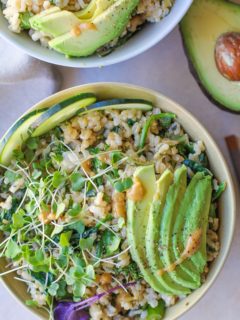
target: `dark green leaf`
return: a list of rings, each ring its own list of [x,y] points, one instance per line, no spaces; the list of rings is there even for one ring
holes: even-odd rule
[[[91,147],[87,148],[87,149],[91,155],[93,155],[98,154],[101,150],[97,147]]]
[[[137,122],[131,119],[127,119],[127,124],[130,126],[132,126]]]
[[[88,250],[92,248],[94,241],[95,240],[91,237],[85,239],[83,238],[81,238],[79,242],[79,245],[82,250],[84,250],[88,249]]]
[[[112,232],[109,230],[105,230],[103,233],[102,238],[104,247],[107,255],[111,255],[113,253],[118,250],[121,240],[121,239]]]
[[[71,177],[70,175],[71,186],[72,190],[76,192],[78,192],[82,190],[85,184],[85,179],[82,175],[81,173],[75,172],[76,173],[72,173]]]
[[[85,228],[84,224],[80,221],[77,221],[77,222],[68,226],[68,229],[72,229],[77,231],[80,235],[82,235],[85,229]]]
[[[68,231],[63,233],[60,235],[60,244],[62,247],[66,247],[70,246],[70,239],[72,235],[72,231]]]
[[[66,178],[65,177],[63,174],[58,171],[56,171],[53,175],[53,177],[52,184],[54,188],[58,188],[60,186],[64,183]]]
[[[75,202],[70,210],[68,210],[67,214],[72,217],[74,217],[80,214],[80,213],[82,209],[80,205],[81,204],[76,203]]]
[[[200,164],[192,160],[186,159],[183,161],[183,165],[184,164],[191,169],[194,173],[198,172],[202,172],[206,175],[210,175],[211,176],[213,175],[210,170],[204,167]]]
[[[25,30],[29,30],[31,28],[30,21],[29,21],[33,14],[29,12],[23,12],[19,14],[20,24],[21,29]]]
[[[21,250],[17,243],[14,240],[10,239],[8,243],[7,248],[5,252],[5,256],[8,258],[13,259],[17,257],[21,252]]]
[[[226,182],[221,182],[223,183],[220,183],[217,189],[217,190],[214,191],[212,196],[212,200],[213,202],[220,198],[220,197],[225,190],[226,188]]]
[[[23,211],[24,214],[24,211],[23,210],[21,211],[18,212],[13,214],[12,218],[13,224],[13,228],[16,230],[21,229],[24,224],[25,220],[24,220],[22,212]]]
[[[39,138],[35,138],[31,137],[32,138],[29,138],[26,142],[27,147],[31,150],[37,150],[38,148],[39,142]]]
[[[114,164],[123,158],[123,156],[121,152],[115,151],[117,152],[112,152],[110,155],[111,163]]]
[[[132,179],[130,178],[126,178],[122,180],[120,180],[114,183],[114,187],[117,192],[123,192],[127,190],[132,187],[133,183]]]

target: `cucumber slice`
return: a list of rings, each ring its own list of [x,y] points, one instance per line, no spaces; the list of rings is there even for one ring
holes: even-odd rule
[[[96,96],[91,93],[83,93],[78,95],[62,101],[55,105],[50,108],[46,111],[33,123],[31,127],[32,131],[32,136],[35,137],[42,135],[47,132],[54,128],[64,121],[68,120],[74,116],[80,111],[85,109],[88,105],[90,105],[96,101]]]
[[[40,110],[35,110],[31,112],[24,116],[20,119],[10,128],[6,134],[2,139],[0,142],[0,163],[4,165],[8,165],[10,163],[13,153],[14,150],[21,148],[22,144],[29,138],[31,134],[30,130],[29,130],[31,126],[47,109],[42,109]]]
[[[90,112],[88,111],[93,111],[109,109],[116,109],[120,110],[127,109],[136,109],[145,111],[152,110],[153,106],[152,102],[146,100],[140,99],[113,99],[109,100],[97,102],[87,107],[85,111],[82,113]]]

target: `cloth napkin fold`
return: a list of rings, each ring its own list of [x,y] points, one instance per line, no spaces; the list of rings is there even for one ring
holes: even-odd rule
[[[42,99],[47,97],[60,89],[61,78],[55,67],[47,63],[35,59],[28,56],[18,49],[0,38],[0,137],[18,117],[22,115],[27,109]]]

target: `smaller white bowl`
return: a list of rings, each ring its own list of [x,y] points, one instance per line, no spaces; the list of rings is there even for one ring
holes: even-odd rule
[[[66,58],[65,56],[41,46],[38,42],[34,42],[27,33],[15,34],[8,29],[8,23],[3,14],[1,9],[0,12],[0,36],[35,58],[54,64],[64,66],[80,68],[100,67],[109,65],[124,61],[134,57],[152,47],[165,37],[168,33],[172,31],[182,18],[194,0],[175,0],[175,3],[169,15],[160,22],[146,25],[141,31],[136,34],[128,41],[123,45],[107,56],[103,57],[99,57],[96,55],[85,58]]]

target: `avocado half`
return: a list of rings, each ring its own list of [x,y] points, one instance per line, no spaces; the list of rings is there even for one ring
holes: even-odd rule
[[[197,80],[200,86],[210,99],[214,101],[216,105],[222,107],[226,110],[237,113],[240,113],[240,82],[228,80],[218,71],[215,60],[215,47],[217,39],[223,34],[229,32],[240,32],[240,6],[229,2],[225,0],[195,0],[189,11],[183,19],[180,25],[181,32],[186,53],[189,58],[190,69]]]

